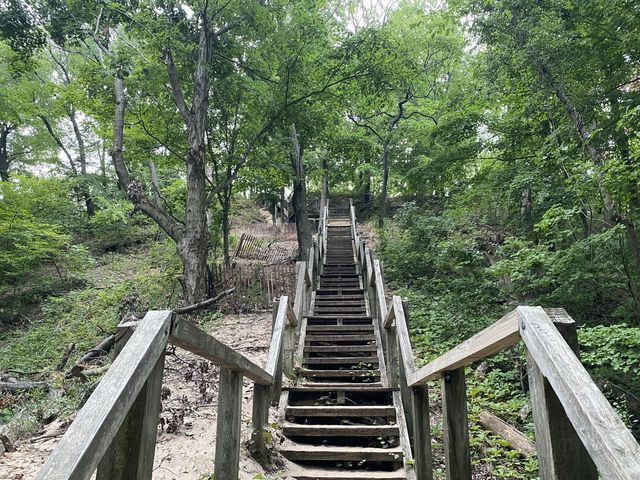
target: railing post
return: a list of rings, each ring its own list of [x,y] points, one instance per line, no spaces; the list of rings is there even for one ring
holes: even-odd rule
[[[398,343],[396,327],[392,325],[384,329],[384,334],[386,338],[387,351],[386,364],[387,375],[390,388],[398,388],[399,384],[399,366]]]
[[[413,439],[413,454],[415,461],[416,480],[433,480],[433,469],[431,443],[430,418],[429,413],[428,386],[412,387],[412,400],[411,407],[412,413],[411,417],[412,421]]]
[[[280,351],[277,355],[277,361],[273,375],[273,384],[271,390],[271,403],[276,404],[278,403],[282,387],[283,366],[282,355],[282,348],[284,344],[284,338],[283,340]],[[272,339],[273,337],[273,331],[277,324],[277,319],[279,307],[279,301],[274,301],[272,315]]]
[[[165,355],[162,353],[124,420],[111,444],[98,465],[96,473],[96,480],[113,480],[134,478],[144,480],[152,478],[153,466],[157,434],[158,417],[161,409],[161,389],[163,376]],[[133,332],[133,327],[119,328],[120,340],[116,345],[116,356],[119,354]]]
[[[243,377],[240,372],[221,367],[220,372],[217,419],[216,442],[214,473],[216,478],[234,480],[238,478],[239,470],[241,435]]]
[[[252,410],[252,424],[251,449],[253,456],[258,462],[262,464],[266,463],[268,459],[265,435],[268,422],[269,412],[271,385],[254,384],[254,388]]]
[[[539,465],[539,473],[541,480],[594,480],[598,478],[597,469],[568,418],[562,405],[548,381],[541,372],[531,354],[527,351],[527,367],[536,440],[536,447]],[[547,313],[562,336],[574,352],[579,357],[576,324],[564,309],[547,309]]]
[[[441,382],[442,388],[443,421],[446,474],[446,480],[471,480],[471,471],[469,437],[466,396],[465,369],[463,367],[455,370],[444,372]]]

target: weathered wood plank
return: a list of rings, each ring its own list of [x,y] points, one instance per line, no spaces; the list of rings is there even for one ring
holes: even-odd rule
[[[563,407],[567,416],[603,478],[618,480],[630,480],[640,478],[640,446],[593,381],[571,348],[563,338],[545,311],[539,307],[518,307],[517,311],[520,324],[520,332],[530,355],[542,374],[548,381]]]
[[[158,418],[161,407],[161,390],[164,367],[164,351],[156,364],[148,379],[128,413],[110,447],[103,457],[98,467],[96,480],[125,480],[134,477],[141,480],[152,478],[157,432]]]
[[[171,343],[184,349],[192,352],[211,361],[217,365],[233,370],[241,371],[243,375],[260,384],[270,385],[274,382],[272,375],[257,365],[240,353],[211,336],[188,321],[183,319],[177,318],[173,323],[170,340]]]
[[[273,314],[274,318],[272,334],[272,338],[265,366],[265,371],[273,376],[272,402],[277,402],[279,398],[282,384],[283,354],[284,339],[285,331],[286,313],[288,306],[288,296],[282,296],[277,304],[274,301],[274,307]]]
[[[251,451],[253,456],[258,462],[263,463],[267,461],[268,457],[265,436],[266,429],[269,419],[270,392],[271,388],[268,386],[255,384],[252,402],[252,422]]]
[[[374,265],[375,284],[377,301],[378,303],[379,320],[382,324],[387,315],[387,308],[384,289],[384,285],[380,262],[378,259],[374,259],[373,265]]]
[[[443,421],[446,476],[447,480],[471,480],[471,469],[466,394],[465,374],[464,367],[455,370],[445,372],[441,379],[442,389]]]
[[[404,306],[402,298],[398,296],[394,296],[392,302],[392,308],[395,312],[396,326],[400,351],[400,359],[403,363],[407,377],[413,374],[416,370],[409,334],[407,326],[408,323],[405,316]]]
[[[412,403],[411,407],[412,415],[413,447],[413,455],[415,460],[416,476],[417,480],[433,480],[433,468],[431,442],[428,390],[427,386],[412,387]]]
[[[242,396],[243,378],[241,373],[222,367],[220,373],[217,418],[216,441],[214,470],[215,478],[233,480],[238,479],[240,455],[242,414]]]
[[[565,410],[550,384],[542,374],[531,354],[527,352],[527,367],[536,436],[536,444],[539,462],[541,480],[566,480],[574,478],[589,480],[597,479],[597,470],[594,464],[566,415]],[[555,326],[576,355],[579,356],[576,327],[575,323],[563,309],[547,310]]]
[[[293,309],[298,319],[302,318],[304,314],[304,306],[305,302],[304,293],[305,288],[306,266],[306,261],[297,261],[297,272],[295,292],[294,303]]]
[[[409,379],[410,386],[416,386],[424,383],[429,380],[437,377],[444,371],[457,369],[493,354],[518,342],[520,337],[517,314],[515,309],[503,317],[495,323],[455,347],[418,370]]]
[[[172,311],[149,311],[84,406],[36,477],[40,480],[85,479],[91,476],[119,429],[127,413],[133,404],[164,351],[169,337]]]
[[[392,324],[394,319],[395,319],[395,308],[393,308],[393,304],[390,309],[389,309],[385,318],[384,319],[383,327],[385,328],[389,328]]]

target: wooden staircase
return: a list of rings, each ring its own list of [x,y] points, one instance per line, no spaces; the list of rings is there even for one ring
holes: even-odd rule
[[[310,313],[302,320],[296,366],[298,381],[295,386],[286,389],[281,402],[283,417],[283,433],[286,439],[280,450],[285,457],[300,466],[289,477],[301,480],[324,479],[398,480],[407,478],[403,463],[404,451],[400,442],[401,436],[397,404],[394,400],[393,390],[388,385],[379,327],[372,317],[361,272],[356,260],[350,219],[346,208],[331,206],[327,230],[327,247],[324,261],[320,269],[317,286],[311,297]]]

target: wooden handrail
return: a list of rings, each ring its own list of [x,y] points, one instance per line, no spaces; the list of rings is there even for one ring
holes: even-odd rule
[[[571,348],[563,338],[545,311],[539,307],[518,307],[517,311],[520,324],[520,333],[528,351],[535,360],[537,366],[553,388],[576,432],[603,478],[631,480],[640,478],[640,446],[594,382]]]
[[[164,353],[169,337],[173,313],[169,311],[149,311],[85,404],[36,477],[40,480],[85,479],[91,476],[116,435],[129,410],[138,396],[159,359]]]
[[[269,385],[273,384],[273,375],[257,365],[246,357],[202,330],[187,320],[176,318],[173,323],[170,339],[171,343],[211,361],[215,364],[241,373],[258,384]]]
[[[453,370],[483,359],[506,348],[515,344],[520,340],[517,310],[513,310],[493,324],[450,350],[421,368],[410,376],[408,380],[410,386],[417,386],[440,376],[443,372]]]

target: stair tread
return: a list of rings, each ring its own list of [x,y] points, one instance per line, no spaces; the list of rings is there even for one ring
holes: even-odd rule
[[[290,442],[284,442],[279,451],[286,457],[290,459],[301,460],[360,460],[364,459],[376,461],[401,461],[403,457],[403,451],[400,447],[386,448],[359,447],[341,446],[320,446],[297,444]]]
[[[286,422],[282,426],[285,435],[302,436],[344,436],[348,437],[353,436],[395,436],[399,435],[399,429],[397,425],[337,425],[315,424],[299,424],[290,422]]]
[[[307,357],[303,359],[303,363],[308,364],[343,364],[355,363],[355,364],[363,362],[372,363],[378,363],[379,361],[378,356],[372,356],[366,357],[362,356],[360,357]]]
[[[366,325],[359,325],[307,325],[307,332],[337,332],[341,333],[352,332],[367,332],[375,330],[372,324]]]
[[[338,469],[326,469],[310,468],[290,471],[287,475],[291,478],[298,480],[323,480],[327,479],[336,480],[405,480],[406,476],[403,468],[392,472],[370,470],[350,471]]]
[[[291,392],[334,392],[341,391],[353,393],[387,393],[395,391],[399,391],[399,388],[393,388],[384,386],[379,382],[364,383],[342,382],[335,383],[331,382],[322,383],[318,382],[309,382],[293,386],[283,386],[283,389]]]
[[[304,349],[305,353],[307,352],[320,353],[318,352],[338,353],[367,352],[376,351],[377,349],[377,345],[338,345],[334,346],[305,346]]]
[[[395,417],[395,407],[382,405],[368,405],[366,406],[288,406],[286,409],[286,414],[292,416],[324,417],[325,416],[345,417],[358,416],[370,417],[381,416],[391,416]]]

